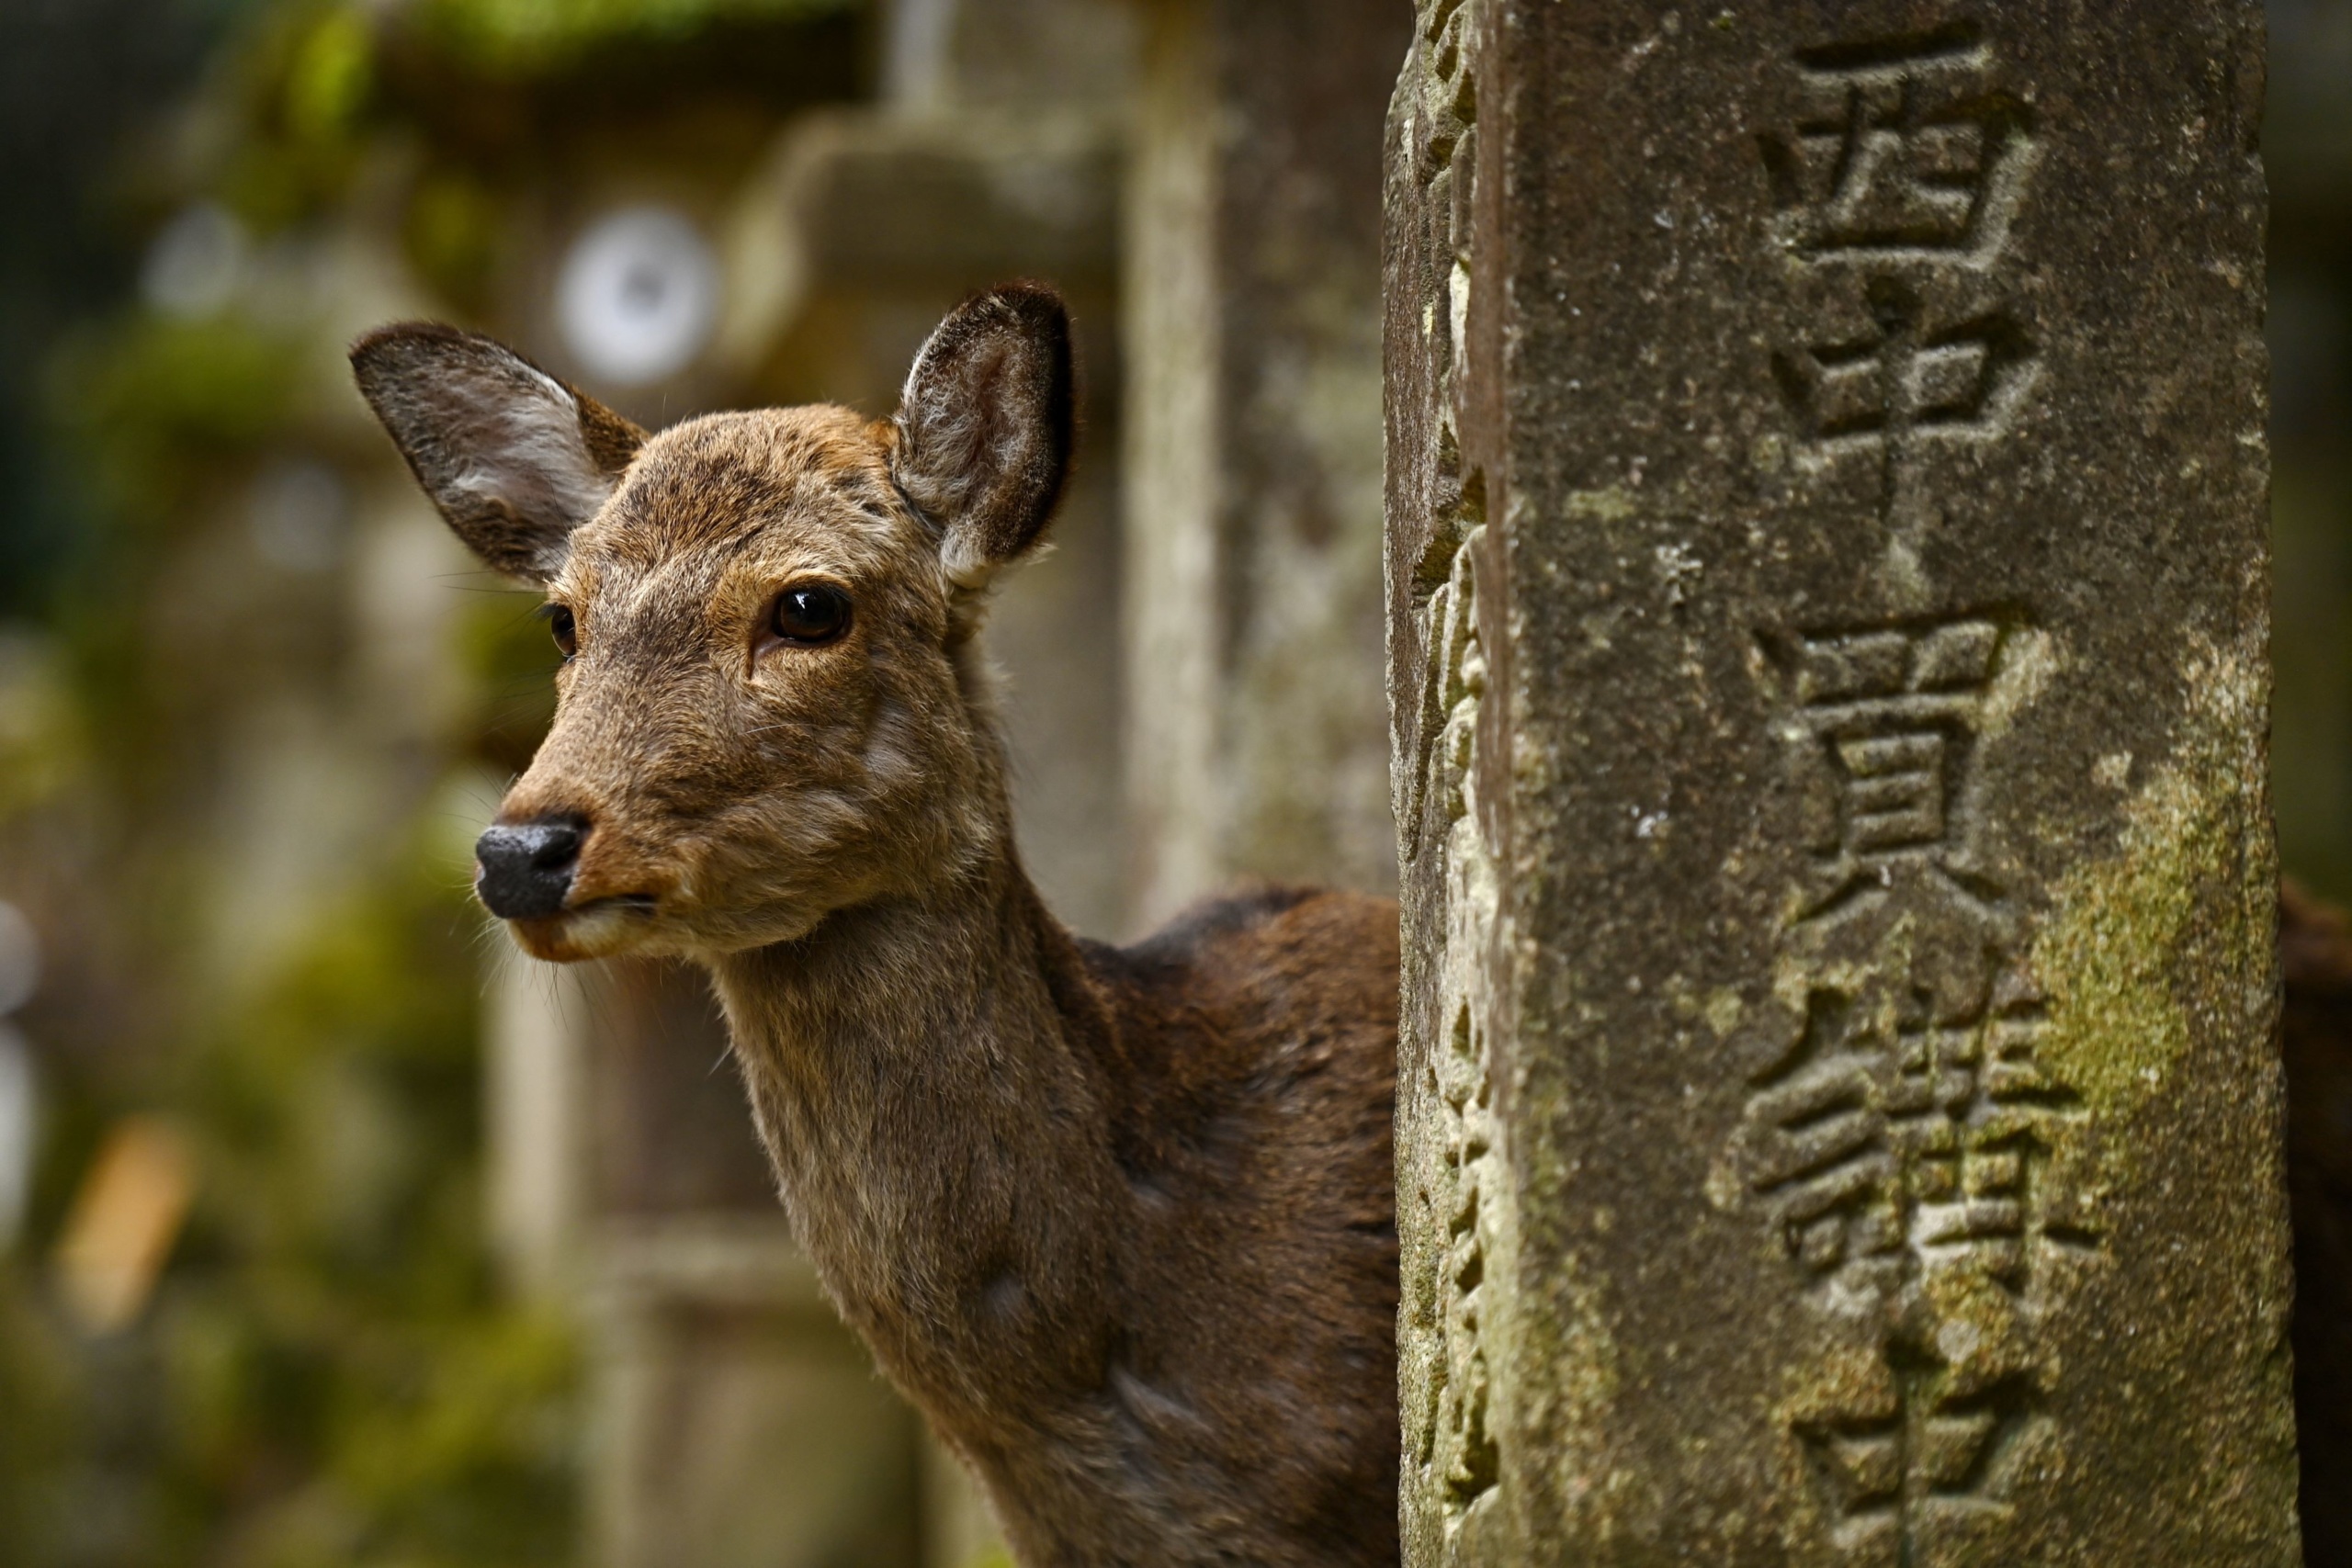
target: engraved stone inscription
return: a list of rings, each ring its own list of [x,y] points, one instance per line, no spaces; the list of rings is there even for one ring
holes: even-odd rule
[[[1911,1562],[1940,1517],[2002,1511],[2018,1446],[2055,1427],[2041,1407],[2056,1375],[2041,1328],[2067,1294],[2052,1281],[2063,1260],[2093,1260],[2103,1243],[2063,1192],[2061,1144],[2087,1117],[2082,1096],[2042,1059],[2051,1006],[2023,960],[2032,933],[1976,857],[1984,729],[2015,623],[1991,615],[1964,615],[1762,638],[1785,671],[1782,732],[1828,785],[1833,818],[1812,855],[1816,871],[1781,937],[1780,976],[1802,987],[1802,1008],[1785,1037],[1759,1042],[1726,1164],[1834,1338],[1866,1370],[1825,1366],[1822,1396],[1785,1416],[1836,1540],[1863,1562]]]
[[[1759,1076],[1740,1135],[1740,1156],[1753,1191],[1764,1201],[1792,1259],[1809,1280],[1854,1299],[1890,1300],[1927,1270],[1966,1271],[2022,1298],[2043,1247],[2092,1246],[2086,1231],[2052,1222],[2045,1201],[2051,1121],[2079,1114],[2079,1097],[2048,1076],[2036,1055],[2046,1009],[2025,977],[2011,967],[1996,971],[1984,994],[1948,1008],[1927,987],[1876,988],[1860,996],[1822,987],[1810,993],[1803,1029],[1785,1055]]]
[[[1817,852],[1820,870],[1805,901],[1804,919],[1834,914],[1856,901],[1887,897],[1898,886],[1897,872],[1919,868],[1970,905],[1984,906],[1999,890],[1970,860],[1963,822],[1979,723],[2004,629],[1994,619],[1968,616],[1900,627],[1809,635],[1796,643],[1794,682],[1799,722],[1819,745],[1815,756],[1835,784],[1836,837]]]
[[[1396,1112],[1401,1557],[1412,1568],[1672,1562],[1722,1568],[2288,1567],[2299,1562],[2276,1032],[2275,863],[2264,795],[2267,660],[2260,0],[1844,0],[1835,6],[1686,7],[1657,0],[1423,0],[1387,129],[1384,254],[1388,680],[1403,943]]]
[[[1930,444],[1993,442],[2005,434],[2041,376],[2033,328],[2000,301],[1999,276],[2038,154],[2031,107],[2003,88],[1994,51],[1974,24],[1961,24],[1932,35],[1834,42],[1798,51],[1792,63],[1800,107],[1793,122],[1758,136],[1777,213],[1772,232],[1800,268],[1832,280],[1800,337],[1773,352],[1771,366],[1807,459],[1821,464],[1859,454],[1876,460],[1883,475],[1883,514],[1905,554],[1917,555],[1923,502],[1916,492],[1918,463]]]
[[[2038,368],[2030,339],[2014,320],[1999,313],[1946,324],[1928,320],[1921,294],[1895,278],[1879,277],[1866,287],[1869,324],[1854,335],[1833,337],[1774,355],[1773,368],[1811,455],[1829,458],[1849,450],[1897,455],[1914,440],[1982,442],[1999,437],[2035,381]]]
[[[2040,1417],[2041,1392],[2031,1372],[1984,1379],[1913,1346],[1892,1346],[1876,1382],[1877,1396],[1860,1408],[1837,1416],[1800,1422],[1796,1428],[1811,1472],[1832,1513],[1834,1540],[1855,1558],[1910,1565],[1938,1517],[2001,1511],[2028,1434]]]
[[[1793,127],[1761,138],[1786,243],[1807,259],[1854,261],[1924,258],[1982,266],[1995,261],[2005,244],[2033,161],[2030,110],[1996,87],[1991,51],[1974,27],[1963,26],[1935,35],[1809,48],[1795,56],[1805,111]]]

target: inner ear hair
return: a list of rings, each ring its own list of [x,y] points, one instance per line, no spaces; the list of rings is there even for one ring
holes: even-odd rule
[[[636,425],[493,340],[435,322],[401,322],[377,329],[356,342],[350,355],[359,389],[450,526],[488,566],[516,578],[543,584],[560,570],[572,531],[602,507],[646,437]]]
[[[910,501],[939,532],[943,565],[957,587],[976,588],[1037,543],[1064,491],[1074,447],[1077,392],[1070,322],[1059,293],[1044,284],[1015,281],[971,298],[946,317],[920,352],[908,377],[896,423],[893,471]]]

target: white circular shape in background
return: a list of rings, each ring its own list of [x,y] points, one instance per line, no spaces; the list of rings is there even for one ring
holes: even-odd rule
[[[555,288],[558,324],[568,351],[590,376],[616,386],[640,386],[662,380],[686,367],[707,347],[717,326],[720,302],[720,270],[712,247],[687,218],[667,207],[646,205],[618,209],[594,221],[573,243],[564,260]]]

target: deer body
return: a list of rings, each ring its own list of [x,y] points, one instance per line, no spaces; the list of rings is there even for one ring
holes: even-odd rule
[[[989,578],[1034,545],[1057,499],[1071,442],[1068,323],[1050,292],[1019,285],[978,298],[948,319],[918,360],[898,420],[877,426],[829,408],[714,416],[649,437],[489,341],[434,327],[386,328],[354,350],[362,387],[449,522],[492,564],[547,585],[566,663],[554,730],[480,846],[479,891],[531,952],[560,961],[630,951],[689,955],[711,970],[787,1211],[847,1321],[983,1483],[1024,1564],[1377,1564],[1396,1562],[1395,1235],[1390,1142],[1398,974],[1395,907],[1346,895],[1273,889],[1207,907],[1124,951],[1073,938],[1047,912],[1018,863],[987,681],[973,639]]]
[[[1395,953],[1395,912],[1378,900],[1283,894],[1219,906],[1127,953],[1077,942],[1051,920],[1009,860],[937,900],[868,908],[807,940],[719,961],[718,982],[793,1221],[851,1324],[986,1483],[1024,1563],[1376,1562],[1395,1558],[1394,1233],[1386,1203],[1394,994],[1345,987],[1368,956]]]

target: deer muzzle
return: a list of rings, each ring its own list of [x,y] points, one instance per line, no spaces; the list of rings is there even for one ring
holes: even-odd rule
[[[571,893],[586,829],[577,818],[566,817],[489,827],[477,840],[475,889],[484,905],[495,915],[507,919],[541,919],[560,913]]]

